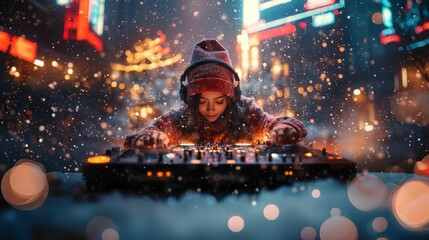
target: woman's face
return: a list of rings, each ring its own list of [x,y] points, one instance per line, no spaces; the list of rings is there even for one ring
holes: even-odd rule
[[[205,93],[201,93],[201,96],[199,101],[198,108],[199,112],[208,120],[206,121],[212,122],[216,121],[223,113],[225,110],[227,106],[227,100],[225,97],[225,95],[219,92],[203,92]]]

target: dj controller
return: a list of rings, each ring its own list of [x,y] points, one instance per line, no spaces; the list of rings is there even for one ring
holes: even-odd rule
[[[86,182],[88,191],[103,191],[118,190],[137,193],[174,194],[190,191],[218,193],[247,192],[256,192],[263,188],[270,189],[297,181],[305,181],[328,177],[332,177],[342,181],[352,180],[356,173],[356,163],[341,156],[329,153],[324,149],[320,150],[299,144],[275,146],[271,145],[227,144],[211,144],[200,145],[185,144],[163,148],[137,148],[123,150],[119,148],[108,149],[104,155],[92,156],[83,164],[83,177]]]

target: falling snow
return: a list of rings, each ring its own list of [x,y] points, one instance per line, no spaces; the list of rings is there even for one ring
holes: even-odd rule
[[[101,54],[86,43],[77,41],[63,41],[61,34],[62,13],[60,6],[53,6],[48,20],[43,8],[22,2],[17,5],[18,11],[2,10],[0,30],[38,42],[38,59],[44,62],[44,66],[28,64],[1,51],[2,69],[0,117],[1,126],[0,143],[3,147],[1,158],[8,167],[21,158],[37,159],[50,170],[78,171],[84,159],[113,146],[121,146],[125,136],[141,128],[163,113],[182,106],[179,95],[179,78],[190,59],[190,52],[194,43],[204,38],[215,38],[228,47],[235,66],[243,76],[240,83],[244,95],[255,99],[264,110],[276,116],[286,115],[302,120],[309,131],[307,143],[317,148],[327,147],[332,152],[344,155],[358,162],[361,168],[385,171],[395,166],[408,170],[429,153],[428,126],[429,113],[425,106],[428,94],[427,54],[419,55],[419,51],[407,52],[380,43],[379,35],[382,28],[379,15],[368,17],[378,9],[378,3],[356,3],[338,12],[336,24],[315,28],[309,18],[296,25],[296,32],[259,42],[260,61],[257,67],[244,73],[240,66],[241,57],[238,52],[237,38],[242,32],[241,1],[220,1],[210,2],[182,1],[136,1],[132,8],[125,10],[123,1],[107,1],[103,40],[105,49]],[[182,60],[168,66],[140,72],[112,71],[112,63],[126,64],[126,51],[147,39],[157,39],[160,30],[165,34],[163,60],[179,54],[183,55]],[[419,20],[398,26],[406,30]],[[409,14],[401,13],[397,18],[404,19],[416,9],[411,9]],[[422,60],[427,62],[423,69],[417,63]],[[408,86],[404,86],[403,77],[408,76]],[[405,7],[398,3],[395,7],[401,10]],[[292,12],[300,12],[299,8],[294,6]],[[275,18],[275,14],[263,18]],[[412,37],[403,36],[409,42]]]

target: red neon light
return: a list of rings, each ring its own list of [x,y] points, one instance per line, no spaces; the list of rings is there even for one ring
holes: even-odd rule
[[[63,38],[66,40],[76,40],[83,41],[85,40],[89,43],[98,51],[103,51],[103,43],[101,39],[93,32],[90,29],[89,8],[90,10],[90,0],[71,0],[69,7],[66,7],[65,16]]]
[[[429,28],[429,22],[426,22],[422,25],[423,29],[424,30],[428,30]]]
[[[416,26],[415,31],[416,34],[421,34],[419,33],[423,32],[423,27],[421,26]]]
[[[64,25],[63,38],[66,40],[72,39],[76,39],[76,32],[78,21],[77,22],[77,17],[79,9],[79,2],[73,1],[71,1],[69,6],[65,8],[65,14]]]
[[[413,3],[412,0],[407,0],[406,6],[404,10],[404,13],[406,13],[410,11],[412,7]]]
[[[395,34],[393,35],[384,36],[380,35],[380,42],[385,45],[389,43],[396,42],[400,42],[401,39],[400,39],[399,35]]]
[[[96,50],[100,52],[103,51],[103,43],[102,41],[94,32],[90,31],[86,39]]]
[[[36,58],[37,48],[37,44],[26,39],[21,37],[17,37],[13,36],[12,38],[10,52],[11,55],[19,58],[23,60],[27,61],[33,64]]]
[[[0,31],[0,51],[7,52],[8,48],[9,48],[10,40],[10,35],[8,33]]]
[[[426,22],[420,26],[417,26],[415,29],[416,34],[419,34],[424,31],[429,29],[429,22]]]
[[[304,8],[307,10],[311,10],[317,8],[334,4],[337,1],[335,0],[309,0],[304,4]]]
[[[298,25],[301,29],[306,30],[307,26],[307,23],[305,22],[299,22]]]
[[[296,32],[296,26],[293,25],[289,23],[280,27],[274,28],[267,30],[251,34],[251,36],[255,36],[260,41],[273,38],[276,37],[290,34]]]
[[[79,10],[77,18],[77,34],[76,39],[79,40],[86,40],[89,34],[90,29],[89,20],[90,22],[89,15],[89,6],[90,8],[89,0],[79,0],[80,2],[79,6]]]

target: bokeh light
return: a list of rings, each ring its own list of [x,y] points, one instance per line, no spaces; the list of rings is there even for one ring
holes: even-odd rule
[[[232,216],[228,221],[228,228],[233,232],[239,232],[243,229],[245,224],[243,219],[239,216]]]
[[[335,240],[354,239],[358,239],[358,233],[356,225],[349,219],[343,216],[333,216],[324,221],[320,229],[320,238],[323,240]]]
[[[386,201],[387,195],[387,189],[384,183],[376,176],[372,174],[363,174],[365,175],[360,175],[354,178],[348,186],[348,196],[351,203],[357,208],[363,211],[369,211],[377,208],[381,206]]]
[[[382,13],[378,12],[377,12],[373,14],[371,18],[373,23],[379,25],[383,23],[383,18]]]
[[[105,229],[102,233],[102,240],[119,240],[119,235],[117,231],[113,229],[107,228],[109,229]]]
[[[429,94],[424,92],[409,90],[411,91],[402,91],[392,96],[392,100],[391,104],[393,113],[398,120],[403,123],[410,124],[416,124],[422,126],[427,126],[429,123],[429,108],[426,107],[427,99],[429,98]]]
[[[103,240],[117,240],[119,239],[119,235],[116,229],[117,229],[116,225],[114,223],[110,218],[103,216],[97,216],[93,218],[89,221],[89,222],[86,229],[87,239],[92,240],[97,240],[101,238]]]
[[[341,214],[341,210],[338,208],[333,208],[332,210],[331,208],[330,215],[333,216],[340,216]]]
[[[315,229],[311,227],[306,227],[301,230],[301,239],[304,240],[312,240],[316,239],[317,233]]]
[[[386,230],[388,226],[388,222],[387,222],[386,218],[382,217],[378,217],[374,219],[372,223],[372,226],[375,231],[380,233],[385,231]]]
[[[264,217],[268,220],[272,221],[278,218],[279,214],[279,208],[277,206],[273,204],[270,204],[266,206],[263,211]]]
[[[408,228],[417,229],[425,228],[429,227],[429,183],[421,180],[414,179],[405,183],[396,190],[393,195],[391,204],[393,212],[397,220],[404,226]]]
[[[4,199],[12,206],[20,210],[33,210],[39,208],[45,201],[49,192],[49,187],[44,167],[40,164],[34,161],[26,159],[22,159],[15,164],[15,166],[8,170],[2,178],[1,188]]]
[[[429,177],[429,155],[426,155],[421,161],[417,161],[414,166],[414,173],[420,175],[424,176]]]
[[[319,198],[321,194],[320,190],[316,189],[314,189],[311,194],[313,198],[317,199],[318,198]]]

